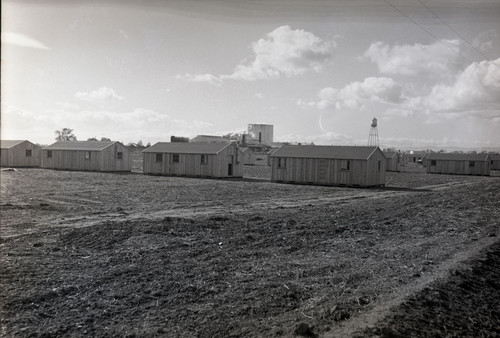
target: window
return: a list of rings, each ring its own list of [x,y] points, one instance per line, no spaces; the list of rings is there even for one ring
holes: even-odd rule
[[[85,159],[90,159],[91,157],[91,152],[90,151],[86,151],[85,154]]]
[[[435,166],[436,164],[436,160],[431,160],[431,166]]]
[[[122,160],[123,158],[123,152],[117,152],[116,156],[117,160]]]
[[[178,163],[180,162],[180,158],[179,154],[173,154],[172,157],[172,163]]]
[[[161,153],[156,153],[156,160],[154,161],[159,162],[163,162],[163,154]]]
[[[278,168],[286,168],[286,158],[278,158]]]
[[[379,160],[378,162],[377,171],[381,171],[381,161]]]
[[[350,160],[342,160],[341,163],[341,170],[346,170],[346,171],[350,170]]]
[[[201,157],[201,164],[207,164],[208,162],[208,155],[204,154],[202,154]]]
[[[32,155],[32,150],[30,149],[26,149],[26,157],[31,157]]]
[[[475,166],[475,162],[474,161],[470,161],[469,163],[469,167],[474,167]]]
[[[52,158],[52,150],[48,150],[47,153],[47,158]]]

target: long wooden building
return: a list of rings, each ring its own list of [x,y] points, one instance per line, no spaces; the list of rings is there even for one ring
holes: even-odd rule
[[[426,160],[427,173],[442,174],[467,175],[477,175],[490,176],[490,155],[486,154],[471,154],[449,153],[430,153]]]
[[[41,154],[41,167],[49,169],[71,170],[82,171],[119,172],[131,172],[131,155],[127,147],[119,142],[113,141],[59,141],[42,149]]]
[[[244,169],[243,163],[240,159],[239,149],[235,143],[175,143],[159,142],[143,151],[143,160],[144,174],[182,176],[222,178],[231,177],[242,177]]]
[[[27,140],[0,140],[0,167],[40,167],[40,151],[41,147]]]
[[[384,186],[386,173],[386,159],[380,148],[371,146],[325,146],[303,145],[284,145],[270,155],[271,161],[271,181],[276,182],[345,186],[357,186],[361,187]]]

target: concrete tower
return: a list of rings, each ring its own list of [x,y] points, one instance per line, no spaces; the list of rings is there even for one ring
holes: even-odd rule
[[[273,125],[263,124],[249,124],[248,127],[248,133],[252,138],[260,143],[264,144],[268,146],[272,146],[273,140]]]

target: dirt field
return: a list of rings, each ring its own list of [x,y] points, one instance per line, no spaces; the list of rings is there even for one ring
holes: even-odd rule
[[[109,336],[132,337],[232,337],[307,336],[311,337],[418,336],[500,336],[499,256],[500,252],[500,178],[398,173],[388,173],[386,189],[359,189],[269,183],[266,168],[248,167],[243,180],[220,180],[24,169],[1,172],[1,283],[0,287],[1,335],[5,337]]]

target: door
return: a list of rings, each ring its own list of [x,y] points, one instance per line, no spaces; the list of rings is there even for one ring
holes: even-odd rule
[[[325,159],[320,159],[318,162],[318,179],[319,183],[327,183],[328,165],[328,161]]]
[[[233,155],[228,155],[228,176],[233,176],[233,163],[234,159]]]

